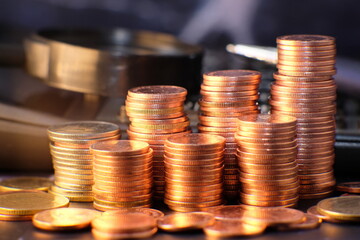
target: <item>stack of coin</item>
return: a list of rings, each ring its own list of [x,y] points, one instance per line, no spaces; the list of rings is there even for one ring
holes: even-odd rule
[[[225,169],[224,170],[224,195],[229,201],[237,199],[239,186],[237,161],[235,156],[236,150],[236,143],[234,137],[236,130],[236,118],[244,114],[257,113],[258,111],[257,101],[258,97],[258,87],[261,80],[261,75],[258,71],[244,70],[225,70],[207,73],[203,75],[203,82],[201,86],[201,91],[202,99],[199,101],[200,107],[199,125],[198,126],[199,132],[218,135],[226,138],[226,144],[224,158]]]
[[[333,77],[335,73],[335,40],[333,37],[317,35],[290,35],[277,38],[278,48],[278,73],[273,74],[276,80],[271,89],[271,101],[270,101],[272,112],[290,115],[297,118],[297,140],[299,149],[298,156],[298,160],[300,183],[300,198],[320,198],[330,194],[334,187],[335,181],[333,174],[334,150],[335,128],[335,122],[334,115],[336,111],[336,86]]]
[[[54,194],[66,196],[72,201],[90,202],[93,200],[92,187],[93,183],[92,162],[92,156],[89,149],[90,145],[97,142],[116,139],[119,139],[121,134],[118,125],[106,122],[96,121],[79,121],[77,122],[70,122],[49,127],[48,134],[50,141],[50,151],[52,156],[54,171],[55,169],[55,180],[49,191]]]
[[[154,193],[154,197],[162,200],[164,195],[164,143],[165,139],[174,134],[184,132],[190,132],[189,129],[190,122],[184,111],[184,102],[186,98],[187,90],[181,87],[173,86],[156,85],[154,86],[143,86],[130,89],[126,100],[126,111],[131,123],[127,131],[129,139],[143,141],[149,143],[154,152],[153,163]]]
[[[296,133],[296,118],[287,115],[265,114],[255,114],[238,117],[238,130],[235,135],[238,146],[237,153],[240,172],[241,191],[240,196],[241,202],[248,205],[263,207],[288,206],[293,206],[297,204],[299,187],[298,170],[296,159],[297,154]]]
[[[225,138],[220,136],[197,133],[189,133],[170,137],[165,141],[165,179],[166,183],[165,190],[165,198],[164,202],[168,205],[170,209],[177,211],[197,211],[209,207],[219,205],[223,203],[222,197],[223,175],[223,158],[225,142]]]
[[[149,238],[157,232],[157,223],[155,218],[145,213],[137,212],[123,212],[125,213],[111,214],[105,214],[101,216],[96,218],[91,222],[92,228],[92,233],[95,239],[114,239],[112,240],[121,239],[132,239]]]
[[[152,159],[153,151],[146,142],[130,140],[115,140],[111,141],[100,142],[92,145],[90,149],[93,155],[93,164],[94,184],[93,188],[94,200],[94,207],[99,210],[112,210],[121,208],[138,207],[146,207],[150,206],[151,202],[152,176]]]

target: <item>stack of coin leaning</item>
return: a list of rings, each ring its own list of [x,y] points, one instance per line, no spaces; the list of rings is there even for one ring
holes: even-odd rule
[[[244,114],[257,113],[258,111],[257,101],[258,97],[258,87],[261,80],[261,75],[258,71],[244,70],[225,70],[207,73],[203,75],[203,82],[201,86],[201,93],[202,97],[199,102],[200,106],[200,112],[198,130],[202,133],[213,134],[222,136],[226,138],[226,144],[224,158],[225,169],[224,170],[224,193],[226,198],[231,201],[237,199],[239,186],[237,161],[235,156],[236,150],[236,143],[234,138],[234,134],[236,130],[236,118]]]
[[[272,86],[271,91],[271,101],[270,101],[272,112],[290,115],[297,118],[297,140],[299,148],[298,158],[299,174],[301,186],[300,189],[300,198],[308,199],[311,198],[320,198],[326,196],[332,192],[335,182],[333,171],[334,155],[335,123],[334,117],[336,110],[336,87],[333,76],[336,72],[335,67],[335,56],[336,52],[335,41],[333,37],[317,35],[290,35],[277,38],[278,50],[278,73],[274,73],[275,82]]]
[[[184,102],[188,91],[184,88],[176,86],[155,85],[153,86],[143,86],[134,88],[129,90],[126,101],[126,111],[131,123],[127,131],[129,139],[143,141],[149,143],[154,152],[153,163],[154,191],[154,197],[158,199],[163,199],[165,182],[164,181],[164,143],[165,139],[174,134],[184,132],[190,132],[189,129],[190,122],[184,111]]]
[[[220,136],[198,133],[188,133],[170,137],[165,141],[165,179],[166,183],[165,190],[165,198],[164,202],[168,205],[170,209],[177,211],[198,211],[205,208],[219,205],[223,203],[222,197],[223,175],[223,158],[225,142],[225,138]]]
[[[297,205],[299,188],[298,169],[296,159],[297,154],[296,133],[296,118],[291,116],[270,114],[255,114],[238,117],[238,130],[235,135],[238,146],[237,152],[240,175],[239,179],[241,183],[240,201],[245,204],[254,206],[265,207],[285,206],[290,207]]]
[[[153,152],[148,143],[139,141],[129,140],[115,140],[111,141],[100,142],[92,145],[90,149],[93,155],[93,164],[94,184],[93,188],[94,200],[94,208],[104,211],[122,208],[139,207],[148,207],[151,203],[152,177],[152,156]]]
[[[50,152],[52,156],[53,165],[55,172],[55,179],[54,183],[49,190],[50,193],[66,196],[72,201],[87,202],[91,202],[93,199],[92,188],[93,183],[92,160],[92,156],[90,152],[89,147],[94,143],[108,140],[119,139],[121,134],[118,125],[112,123],[97,121],[79,121],[77,122],[71,122],[50,126],[48,130],[48,135],[51,142],[50,145]]]

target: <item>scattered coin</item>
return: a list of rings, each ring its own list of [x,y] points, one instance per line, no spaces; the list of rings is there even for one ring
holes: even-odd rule
[[[201,212],[190,212],[186,213],[175,213],[167,215],[159,219],[158,220],[158,227],[163,230],[165,231],[172,232],[176,232],[193,230],[202,229],[207,226],[213,224],[215,220],[213,215],[209,213]]]
[[[319,213],[329,217],[336,220],[345,221],[360,221],[360,196],[345,196],[341,197],[338,197],[328,198],[320,201],[317,205],[317,209]]]
[[[0,182],[0,190],[5,191],[15,191],[30,190],[34,190],[47,191],[53,182],[48,178],[44,177],[15,177],[11,178],[5,179]]]
[[[249,236],[258,235],[264,232],[267,226],[264,224],[256,223],[258,224],[251,224],[251,222],[247,221],[238,220],[232,219],[217,219],[214,223],[214,224],[207,226],[203,229],[206,235],[210,236],[211,237],[223,238],[234,237]]]
[[[82,208],[76,208],[70,207],[68,208],[61,208],[46,210],[36,213],[33,217],[32,221],[34,225],[38,228],[45,230],[54,231],[62,231],[82,229],[88,227],[94,218],[100,215],[100,212],[94,210]]]

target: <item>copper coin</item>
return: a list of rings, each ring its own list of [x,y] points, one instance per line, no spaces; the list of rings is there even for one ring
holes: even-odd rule
[[[186,96],[187,92],[185,88],[177,86],[165,85],[153,85],[149,86],[145,86],[137,87],[128,90],[128,96],[136,98],[147,99],[157,99],[161,98],[162,99],[167,98],[182,97]]]
[[[188,130],[189,124],[187,123],[186,122],[186,126],[182,126],[177,128],[173,127],[175,128],[168,127],[170,128],[164,128],[160,127],[159,129],[146,128],[138,127],[133,126],[135,125],[130,124],[128,129],[131,131],[136,132],[140,132],[150,134],[156,134],[161,133],[159,134],[170,133],[178,133],[186,131],[187,128]]]
[[[253,106],[257,105],[256,101],[250,101],[232,102],[217,102],[205,101],[202,99],[200,99],[199,102],[198,102],[201,107],[220,108],[237,107],[244,107]]]
[[[273,137],[275,136],[273,135],[267,135],[261,136],[257,138],[246,136],[239,135],[238,132],[234,134],[236,135],[235,136],[236,141],[239,145],[242,142],[260,144],[262,143],[267,144],[280,144],[284,142],[291,142],[295,140],[296,139],[295,134],[290,134],[287,136]]]
[[[283,97],[303,98],[309,99],[325,97],[331,96],[336,94],[335,93],[333,90],[326,91],[312,92],[288,92],[288,91],[276,88],[272,88],[271,91],[272,96],[277,95]]]
[[[299,198],[302,199],[319,199],[331,196],[332,192],[334,191],[332,189],[331,191],[321,192],[312,193],[306,194],[299,194]]]
[[[202,98],[204,101],[221,102],[233,102],[250,101],[255,101],[259,99],[259,97],[258,93],[257,93],[253,95],[235,96],[219,96],[207,95],[203,95]]]
[[[289,183],[287,182],[276,181],[268,182],[268,184],[264,184],[260,185],[258,183],[254,182],[242,182],[242,186],[241,191],[245,192],[249,192],[268,191],[266,192],[274,191],[279,192],[286,191],[290,189],[298,189],[300,184],[298,180],[296,178],[295,180]]]
[[[360,182],[345,182],[337,184],[336,188],[338,191],[350,193],[360,193]]]
[[[266,224],[258,224],[254,225],[247,221],[233,220],[226,219],[228,220],[221,219],[223,220],[216,220],[214,224],[208,226],[203,229],[206,235],[210,236],[211,237],[221,238],[230,237],[249,236],[258,235],[264,232],[266,228]]]
[[[188,149],[190,150],[195,149],[199,150],[206,149],[211,149],[218,148],[224,146],[225,142],[224,138],[220,136],[211,135],[207,134],[201,134],[192,133],[188,134],[184,134],[180,136],[175,136],[169,137],[166,141],[166,146],[182,149]]]
[[[283,80],[278,80],[276,81],[276,85],[281,86],[293,88],[299,87],[302,88],[313,88],[330,86],[336,84],[334,80],[335,79],[329,79],[327,80],[320,81],[314,82],[299,81]]]
[[[303,222],[280,226],[277,227],[278,230],[283,231],[294,230],[313,229],[319,227],[322,221],[322,219],[314,215],[309,214],[305,213],[305,219]]]
[[[284,74],[292,76],[306,76],[304,77],[310,76],[308,77],[315,76],[328,76],[330,77],[336,74],[336,70],[319,71],[306,71],[302,72],[298,71],[290,71],[286,70],[278,69],[278,71],[280,74]]]
[[[217,71],[205,73],[202,78],[212,81],[240,81],[253,80],[257,80],[261,78],[261,73],[257,71],[249,70],[224,70],[220,71]]]
[[[223,188],[222,187],[222,183],[218,183],[206,185],[200,186],[188,186],[176,184],[176,183],[174,184],[170,182],[167,182],[166,185],[166,190],[170,189],[175,190],[189,192],[199,192],[216,191]]]
[[[165,192],[165,198],[168,200],[174,201],[178,201],[192,203],[199,203],[204,202],[221,200],[222,198],[222,194],[217,194],[206,196],[198,196],[192,197],[180,195],[171,194],[167,192]]]
[[[225,165],[221,162],[220,162],[216,164],[201,165],[203,164],[197,165],[187,165],[171,164],[167,163],[163,165],[165,165],[164,170],[169,169],[173,169],[183,171],[195,171],[210,170],[217,169],[222,167]],[[153,169],[154,170],[155,170],[154,166]]]
[[[222,183],[222,179],[221,178],[197,180],[187,180],[189,181],[184,180],[180,180],[169,178],[171,177],[166,174],[165,180],[166,184],[180,185],[185,186],[200,186],[211,185],[215,184]]]
[[[250,188],[243,186],[245,187],[241,188],[241,192],[245,194],[249,194],[259,196],[272,196],[274,197],[279,196],[283,196],[294,195],[298,194],[299,190],[299,186],[293,188],[285,189],[258,189]]]
[[[280,149],[297,147],[296,140],[292,140],[294,141],[283,142],[267,143],[269,142],[259,143],[254,143],[243,141],[238,141],[239,145],[239,149],[244,148],[263,149]]]
[[[203,212],[191,212],[189,213],[175,213],[167,215],[166,215],[158,220],[158,227],[163,230],[165,231],[174,232],[186,231],[198,229],[201,229],[205,227],[214,223],[214,217],[212,214]]]
[[[277,177],[281,179],[262,179],[260,177],[254,178],[246,178],[241,176],[240,175],[239,180],[242,184],[261,184],[264,186],[276,186],[276,188],[282,188],[278,186],[284,185],[288,185],[298,181],[297,175],[296,177],[283,177],[285,178]],[[244,175],[244,173],[241,174]],[[247,176],[249,175],[248,173]]]
[[[157,97],[151,98],[140,98],[127,95],[126,98],[126,100],[133,103],[142,104],[150,104],[152,105],[157,104],[161,104],[179,102],[183,102],[186,100],[186,96],[181,96],[177,95],[169,96],[165,98],[155,98]]]
[[[259,222],[267,225],[268,226],[274,226],[278,225],[285,224],[299,223],[304,221],[305,217],[304,213],[298,210],[289,208],[281,207],[248,207],[246,212],[245,213],[245,217],[246,217],[252,220],[251,221],[255,222]]]
[[[114,215],[126,213],[136,213],[138,212],[146,214],[156,219],[158,219],[164,216],[164,214],[162,211],[155,209],[150,208],[146,208],[134,207],[135,208],[121,209],[110,211],[104,212],[103,215]]]
[[[335,44],[312,46],[305,46],[293,45],[289,45],[277,44],[277,48],[282,50],[295,51],[322,51],[331,50],[335,50]]]
[[[240,195],[240,199],[243,201],[253,201],[251,200],[260,201],[284,201],[298,197],[298,192],[294,193],[286,194],[280,194],[280,192],[279,191],[278,195],[266,195],[252,194],[241,192]]]
[[[156,227],[156,219],[152,217],[145,213],[137,212],[123,212],[125,213],[112,215],[104,214],[94,219],[91,224],[94,229],[99,229],[102,231],[113,233],[126,233],[146,231],[152,229]]]
[[[332,83],[328,85],[315,87],[316,85],[316,83],[308,87],[304,87],[298,86],[296,88],[292,87],[289,87],[277,84],[278,83],[272,84],[271,88],[275,90],[286,92],[287,91],[296,92],[300,92],[304,93],[309,92],[331,92],[335,93],[336,91],[336,86],[335,82],[332,82]]]
[[[137,232],[116,233],[111,233],[97,229],[94,229],[94,228],[91,230],[92,234],[95,238],[96,239],[136,239],[149,238],[154,235],[157,231],[157,230],[156,226],[155,228],[149,230]]]
[[[170,209],[174,206],[178,207],[182,207],[199,208],[206,208],[223,204],[223,200],[221,199],[216,200],[212,201],[197,202],[193,202],[177,201],[172,200],[165,198],[164,201],[164,203],[168,205]]]
[[[315,206],[317,205],[313,206],[308,209],[307,208],[307,213],[311,215],[315,216],[323,220],[323,221],[335,223],[341,223],[342,221],[334,219],[333,219],[328,216],[323,215],[317,211],[317,206]]]
[[[279,74],[278,72],[275,72],[273,75],[274,78],[279,81],[284,81],[301,82],[317,82],[326,81],[330,79],[332,78],[328,76],[313,76],[309,77],[299,76],[291,76]],[[331,59],[333,59],[332,57]]]
[[[234,132],[238,129],[235,127],[214,127],[204,126],[199,124],[198,127],[199,132],[205,132],[203,133],[210,132]]]
[[[231,111],[239,113],[239,112],[243,112],[257,110],[258,108],[258,106],[256,105],[251,105],[253,106],[234,107],[209,107],[201,106],[200,109],[201,112],[217,112],[222,113],[227,112],[231,112]]]
[[[336,49],[334,47],[333,49],[317,51],[305,50],[296,51],[292,50],[280,49],[278,47],[278,55],[283,56],[283,55],[287,56],[304,57],[310,57],[327,56],[331,56],[335,57],[336,53]]]
[[[201,84],[201,89],[207,92],[233,92],[246,91],[257,90],[258,88],[258,84],[247,85],[223,86],[214,86],[203,84]]]
[[[330,45],[334,45],[335,43],[335,38],[330,36],[320,35],[313,35],[307,34],[309,35],[296,34],[298,35],[288,35],[277,37],[276,42],[279,44],[283,45],[300,46],[315,46]]]
[[[154,103],[150,101],[150,102],[145,103],[143,102],[139,102],[133,101],[128,98],[125,102],[125,106],[131,108],[140,108],[153,109],[174,108],[183,106],[184,102],[180,99],[177,101],[168,101],[158,102]]]
[[[252,159],[254,160],[253,163],[259,162],[260,163],[262,161],[255,161],[258,160],[270,160],[275,161],[272,163],[281,163],[288,162],[293,160],[294,159],[292,158],[297,156],[297,152],[291,153],[292,154],[287,153],[283,154],[268,154],[270,155],[264,154],[258,154],[254,153],[244,152],[238,149],[237,152],[237,154],[240,158],[240,160],[246,158],[246,159],[251,161]]]
[[[332,63],[332,65],[318,66],[293,66],[283,65],[278,63],[277,66],[279,74],[280,73],[286,71],[306,72],[310,72],[325,71],[332,71],[336,68],[335,67]]]
[[[180,191],[172,189],[167,188],[166,187],[165,192],[167,195],[168,196],[172,195],[173,196],[178,196],[194,198],[197,197],[200,199],[201,199],[204,197],[216,196],[218,199],[220,195],[221,195],[223,191],[221,188],[213,190],[205,191],[185,191],[187,190]]]
[[[256,115],[249,115],[243,116],[238,119],[238,124],[242,126],[255,127],[285,127],[292,126],[296,123],[296,119],[292,117],[288,116],[278,115],[262,114],[258,114]]]
[[[143,154],[149,152],[149,144],[148,144],[144,142],[129,140],[119,140],[115,141],[112,141],[100,142],[91,146],[91,150],[93,154],[98,155],[130,155]]]

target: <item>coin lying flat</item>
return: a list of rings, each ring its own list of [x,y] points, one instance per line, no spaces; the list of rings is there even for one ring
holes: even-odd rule
[[[290,224],[286,225],[282,225],[277,227],[277,229],[282,231],[293,230],[298,230],[313,229],[319,227],[322,221],[322,219],[316,216],[311,214],[305,213],[305,219],[303,222]]]
[[[45,230],[54,231],[60,231],[69,230],[82,229],[88,227],[93,219],[101,214],[101,213],[95,210],[88,209],[82,208],[74,208],[64,208],[52,209],[39,212],[35,214],[32,220],[34,225],[38,228]]]
[[[41,211],[54,208],[67,207],[69,204],[69,200],[66,198],[61,196],[57,196],[47,193],[43,192],[27,191],[21,192],[12,192],[0,194],[0,214],[13,215],[31,215]]]
[[[251,224],[251,222],[231,219],[220,219],[222,220],[217,219],[214,224],[207,226],[203,229],[206,235],[213,237],[223,237],[221,238],[230,237],[249,236],[258,235],[264,232],[266,228],[266,224]]]
[[[202,212],[189,212],[187,213],[175,213],[167,215],[166,215],[158,220],[158,227],[164,231],[175,232],[194,230],[203,228],[214,223],[215,219],[213,215],[213,214]]]
[[[34,190],[47,191],[53,182],[48,178],[42,177],[15,177],[13,178],[5,179],[0,182],[0,190],[7,191],[13,191],[30,190]]]
[[[244,219],[244,215],[245,209],[241,206],[243,205],[228,205],[226,206],[217,206],[206,209],[205,211],[213,214],[216,219],[228,219],[239,220]]]
[[[337,220],[354,221],[360,221],[360,196],[342,196],[344,197],[339,197],[329,198],[322,200],[317,204],[317,209],[321,215],[322,214],[323,214]]]

